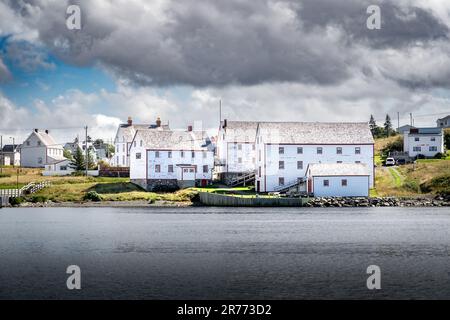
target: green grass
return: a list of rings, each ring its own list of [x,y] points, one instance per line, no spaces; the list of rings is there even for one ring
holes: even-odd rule
[[[395,168],[389,167],[389,171],[392,176],[394,180],[394,185],[397,187],[401,187],[403,183],[403,179],[399,173]]]

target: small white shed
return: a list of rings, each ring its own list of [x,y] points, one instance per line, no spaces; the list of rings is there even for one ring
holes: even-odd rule
[[[364,164],[359,163],[351,164],[338,163],[332,164],[317,164],[309,164],[306,172],[307,180],[307,190],[315,196],[320,197],[369,197],[370,179],[369,168]]]

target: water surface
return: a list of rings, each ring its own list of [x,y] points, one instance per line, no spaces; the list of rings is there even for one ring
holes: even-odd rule
[[[0,210],[0,299],[85,299],[90,298],[111,299],[333,299],[337,298],[394,299],[450,298],[450,213],[448,208],[203,208],[25,208]],[[66,267],[74,264],[80,266],[82,273],[82,290],[69,292],[66,287]],[[380,266],[382,273],[382,290],[373,291],[366,289],[366,267],[372,264]]]

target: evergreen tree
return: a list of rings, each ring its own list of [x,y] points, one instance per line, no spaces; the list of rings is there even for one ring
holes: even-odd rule
[[[92,153],[92,148],[89,148],[88,151],[87,162],[87,167],[89,170],[97,168],[96,167],[96,163]],[[84,159],[83,163],[84,165],[86,161],[85,160],[87,159]]]
[[[77,149],[75,153],[71,162],[70,163],[70,167],[76,170],[77,171],[81,171],[85,169],[85,161],[83,153],[80,147],[77,147]]]
[[[386,116],[384,126],[384,130],[387,137],[389,137],[391,135],[392,129],[392,125],[390,117],[387,113]]]
[[[375,120],[372,114],[370,115],[369,126],[373,136],[375,136],[377,132],[376,131],[377,129],[377,125]]]
[[[74,159],[73,158],[72,154],[69,150],[65,149],[63,151],[63,156],[68,159],[70,160]]]

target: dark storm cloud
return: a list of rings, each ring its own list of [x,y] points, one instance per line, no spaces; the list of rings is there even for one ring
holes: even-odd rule
[[[348,41],[358,41],[370,46],[375,49],[390,48],[394,48],[413,44],[417,41],[422,41],[426,42],[430,41],[443,39],[448,40],[449,32],[449,28],[429,11],[415,6],[403,6],[393,1],[355,0],[336,1],[334,0],[303,0],[299,10],[297,10],[299,17],[306,29],[311,32],[318,27],[323,28],[327,26],[336,26],[342,28],[348,37]],[[369,5],[375,5],[380,7],[382,24],[380,30],[373,31],[366,28],[366,22],[368,15],[366,11]]]
[[[247,85],[286,82],[320,85],[338,85],[360,73],[369,78],[377,69],[383,69],[388,79],[397,79],[383,64],[382,60],[378,59],[378,64],[367,66],[375,51],[393,48],[407,54],[392,62],[393,70],[408,56],[406,51],[420,41],[435,47],[447,41],[448,27],[428,10],[410,5],[399,6],[395,1],[323,0],[283,1],[255,0],[209,1],[205,0],[109,2],[85,1],[70,1],[70,4],[81,4],[84,29],[72,32],[65,27],[66,9],[69,1],[43,0],[7,1],[29,28],[37,30],[41,41],[55,54],[68,63],[81,65],[102,64],[119,76],[130,79],[139,84],[166,86],[184,84],[200,87],[205,86]],[[379,3],[382,13],[382,29],[374,31],[366,29],[367,5]],[[417,85],[430,78],[431,70],[423,70],[423,75],[414,75]],[[440,80],[449,74],[442,71],[432,85],[448,85]],[[445,46],[434,52],[440,55],[448,54]],[[403,83],[405,79],[399,77],[399,82]]]

